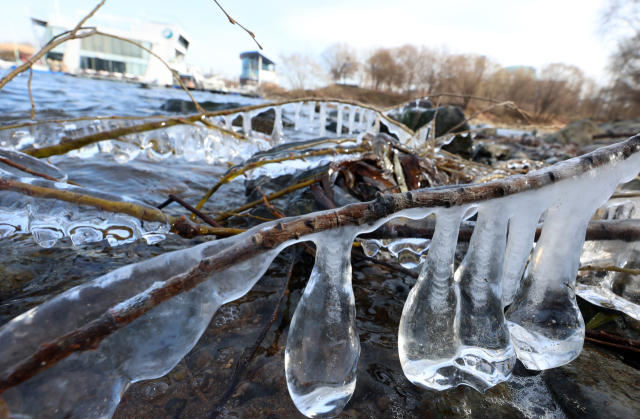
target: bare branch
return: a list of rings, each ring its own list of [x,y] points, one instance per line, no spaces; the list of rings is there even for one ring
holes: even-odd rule
[[[218,6],[223,12],[226,16],[231,24],[236,24],[242,28],[244,30],[250,35],[261,50],[263,49],[261,45],[258,42],[253,32],[250,31],[243,26],[238,22],[233,19],[224,9],[217,0],[214,0],[215,2]]]

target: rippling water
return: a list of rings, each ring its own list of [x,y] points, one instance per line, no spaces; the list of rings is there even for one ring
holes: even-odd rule
[[[465,386],[440,393],[420,389],[409,383],[402,373],[397,354],[397,330],[404,302],[414,280],[398,273],[364,263],[354,263],[353,275],[359,333],[362,349],[358,370],[356,393],[341,416],[357,418],[407,418],[447,416],[506,417],[538,416],[559,411],[538,379],[524,377],[522,382],[536,392],[535,402],[529,401],[513,383],[503,383],[483,394]],[[205,418],[226,390],[236,362],[246,348],[251,346],[266,323],[277,301],[291,257],[288,249],[279,257],[250,293],[241,299],[225,306],[217,314],[195,348],[165,377],[133,384],[126,393],[116,413],[115,418]],[[37,246],[31,236],[18,236],[0,241],[0,324],[59,293],[125,265],[148,259],[163,253],[196,245],[211,238],[204,237],[190,240],[171,235],[165,240],[149,247],[144,241],[112,247],[103,242],[74,246],[67,238],[48,250]],[[63,157],[54,159],[56,165],[68,174],[69,179],[84,186],[135,198],[157,206],[171,194],[175,194],[194,204],[228,167],[175,159],[155,163],[137,159],[121,166],[109,155],[99,154],[89,159]],[[292,279],[291,291],[282,304],[278,318],[249,366],[221,417],[229,418],[254,417],[300,417],[287,392],[284,370],[284,352],[289,324],[313,266],[313,259],[300,250]],[[188,100],[188,96],[180,90],[159,88],[144,89],[134,85],[35,73],[32,85],[38,118],[61,118],[121,115],[145,116],[161,113],[160,107],[170,98]],[[0,124],[29,119],[30,109],[27,88],[28,75],[23,75],[0,91]],[[206,209],[214,211],[238,207],[246,202],[243,182],[232,182],[219,190]],[[197,100],[246,105],[263,102],[257,99],[193,92]],[[166,209],[172,214],[185,213],[175,204]]]

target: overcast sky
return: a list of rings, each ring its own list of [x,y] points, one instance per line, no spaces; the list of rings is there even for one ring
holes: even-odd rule
[[[278,62],[278,55],[301,51],[318,55],[333,42],[347,42],[357,47],[398,46],[408,43],[437,47],[446,45],[452,52],[484,54],[504,65],[528,65],[538,68],[547,63],[562,62],[576,65],[601,82],[607,82],[606,64],[615,42],[602,40],[597,32],[599,15],[605,0],[373,0],[219,0],[232,17],[254,32],[264,48],[263,54]],[[188,63],[198,65],[207,73],[209,69],[236,78],[240,71],[239,53],[258,49],[249,36],[238,27],[230,24],[212,0],[108,0],[101,10],[106,13],[177,24],[183,27],[193,40],[186,58]],[[12,28],[17,41],[30,41],[32,34],[28,16],[46,18],[55,16],[57,3],[60,14],[78,20],[83,12],[87,12],[97,4],[97,0],[26,0],[11,2],[4,0],[0,17],[0,41],[11,41]]]

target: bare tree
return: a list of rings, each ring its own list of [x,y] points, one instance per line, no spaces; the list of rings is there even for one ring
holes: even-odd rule
[[[488,77],[494,73],[498,67],[495,63],[491,62],[487,57],[478,55],[458,55],[451,58],[451,63],[452,81],[455,92],[464,95],[477,95],[480,91],[481,87]],[[467,97],[462,100],[462,108],[465,109],[468,107],[471,98]]]
[[[331,78],[337,83],[346,79],[352,76],[357,72],[359,65],[355,48],[345,43],[336,43],[327,48],[322,54],[322,58]]]
[[[584,79],[582,71],[577,67],[559,63],[555,63],[548,65],[541,70],[540,75],[536,85],[534,109],[536,116],[539,120],[547,120],[569,108],[575,108],[578,104]]]
[[[318,83],[318,81],[323,79],[324,74],[321,67],[312,55],[301,53],[292,53],[294,54],[280,56],[281,66],[281,73],[289,85],[292,90],[302,90],[307,89]]]
[[[387,85],[387,90],[391,90],[395,87],[400,86],[403,82],[403,72],[401,67],[396,61],[390,49],[384,48],[379,48],[374,51],[367,61],[367,71],[370,78],[375,89],[379,89]]]
[[[418,48],[411,44],[407,44],[394,50],[395,61],[399,66],[402,73],[403,91],[408,92],[418,89],[421,66]]]

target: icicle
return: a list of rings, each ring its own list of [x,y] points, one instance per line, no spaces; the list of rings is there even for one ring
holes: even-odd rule
[[[506,242],[507,224],[506,209],[503,201],[497,200],[480,204],[478,208],[478,217],[466,256],[454,276],[459,288],[459,295],[457,319],[461,346],[453,365],[460,371],[456,373],[450,372],[451,383],[470,385],[481,392],[509,378],[515,364],[516,358],[504,317],[502,303],[502,278]]]
[[[401,365],[406,376],[412,383],[427,388],[441,390],[457,385],[455,378],[448,376],[456,367],[452,365],[460,346],[459,338],[455,327],[456,309],[458,297],[454,287],[454,259],[459,227],[465,208],[456,207],[448,211],[436,211],[436,226],[431,246],[419,278],[409,294],[405,303],[399,327],[398,346]],[[424,216],[429,215],[430,211],[425,209]]]
[[[315,110],[316,102],[314,101],[310,101],[308,102],[309,106],[309,128],[308,126],[309,131],[312,131],[313,129],[313,125],[315,114]]]
[[[505,307],[511,304],[518,288],[529,256],[534,242],[534,238],[539,216],[536,218],[535,213],[541,214],[542,209],[536,209],[536,202],[530,202],[529,210],[525,212],[518,212],[509,219],[509,231],[505,257],[505,263],[503,275],[502,293],[502,305]]]
[[[270,142],[272,147],[282,143],[284,139],[283,131],[282,114],[282,106],[277,106],[273,108],[275,112],[274,126],[273,129]]]
[[[234,119],[237,118],[238,114],[230,114],[224,116],[225,123],[224,127],[228,130],[232,130],[233,129],[233,125],[232,124]]]
[[[341,104],[338,104],[337,119],[336,133],[337,137],[342,135],[343,120],[343,110],[345,105]]]
[[[392,123],[388,120],[385,120],[384,123],[390,133],[396,135],[400,143],[404,145],[413,146],[412,141],[412,135],[404,129],[402,125]],[[379,128],[373,128],[374,131],[379,132],[380,117],[378,115],[376,122]]]
[[[354,105],[349,105],[349,111],[348,130],[348,134],[352,134],[354,130],[354,125],[355,117],[357,109]]]
[[[299,128],[299,124],[300,112],[303,102],[297,102],[295,103],[294,104],[295,109],[294,118],[294,130],[296,130],[296,132]]]
[[[252,133],[252,123],[251,125],[252,113],[250,112],[243,112],[242,115],[243,121],[242,126],[245,136],[250,137],[251,137]]]
[[[326,102],[322,102],[320,103],[319,124],[320,124],[319,129],[319,134],[318,132],[319,137],[324,137],[326,134],[326,129],[327,111],[326,113],[327,104]]]
[[[328,418],[339,414],[353,394],[356,384],[356,371],[360,350],[359,340],[355,322],[355,301],[352,289],[350,255],[356,229],[352,227],[331,231],[315,237],[317,251],[315,264],[305,291],[297,307],[291,322],[285,355],[285,363],[287,383],[290,395],[299,411],[308,417]]]

